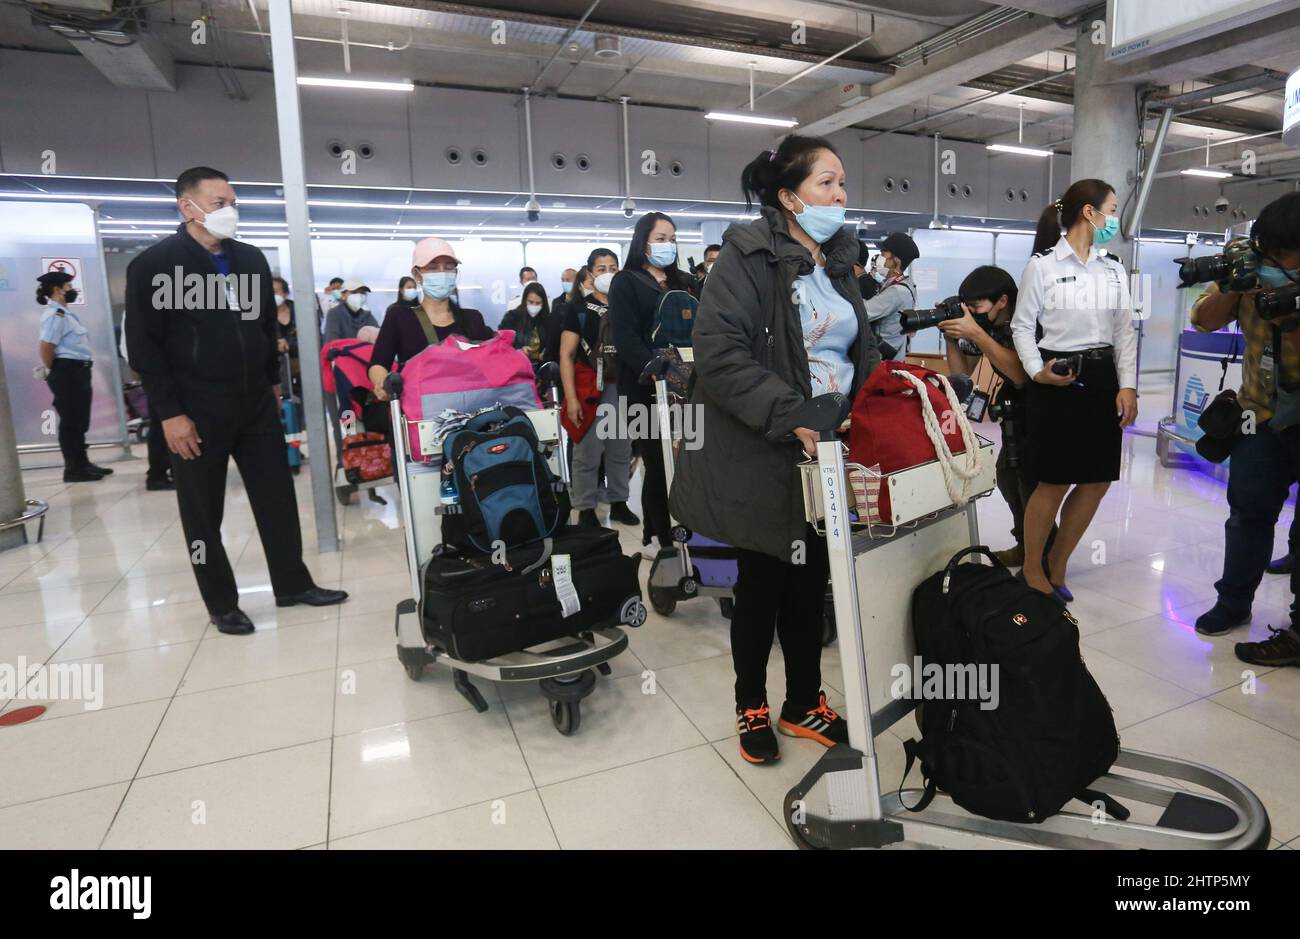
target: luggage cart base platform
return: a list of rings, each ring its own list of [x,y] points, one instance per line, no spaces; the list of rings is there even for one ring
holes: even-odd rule
[[[915,709],[912,690],[892,682],[894,664],[912,662],[911,590],[961,549],[980,543],[974,500],[959,508],[948,500],[933,465],[902,471],[888,478],[895,523],[875,531],[853,531],[842,444],[825,436],[817,445],[817,461],[805,480],[805,505],[810,523],[827,537],[835,615],[839,633],[849,744],[832,747],[784,798],[786,824],[795,843],[804,848],[882,848],[897,844],[967,848],[1137,849],[1266,849],[1271,828],[1265,807],[1251,790],[1224,772],[1191,761],[1122,749],[1111,769],[1092,785],[1133,809],[1129,820],[1120,821],[1093,807],[1074,802],[1037,824],[1000,821],[967,813],[941,791],[922,812],[910,812],[924,793],[917,788],[882,792],[874,738]],[[991,465],[973,482],[971,500],[992,491]]]

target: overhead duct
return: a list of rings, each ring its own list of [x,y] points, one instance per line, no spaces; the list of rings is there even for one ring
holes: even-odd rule
[[[33,24],[46,26],[63,37],[113,84],[119,87],[155,91],[175,92],[174,59],[163,43],[151,34],[140,31],[134,23],[122,22],[115,28],[100,28],[78,22],[79,16],[69,16],[66,22],[57,21],[49,12],[41,16],[33,14]]]

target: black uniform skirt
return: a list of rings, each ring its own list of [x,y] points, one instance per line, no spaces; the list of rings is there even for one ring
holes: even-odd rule
[[[1113,357],[1084,358],[1077,385],[1058,386],[1029,381],[1027,398],[1028,438],[1026,448],[1027,462],[1038,481],[1051,484],[1068,484],[1115,481],[1119,478],[1122,437],[1116,402],[1119,385]],[[1041,349],[1044,363],[1070,354]]]

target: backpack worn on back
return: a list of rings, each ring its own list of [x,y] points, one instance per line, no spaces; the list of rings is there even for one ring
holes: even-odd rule
[[[914,811],[925,809],[940,788],[965,810],[993,819],[1040,824],[1072,799],[1101,804],[1114,818],[1127,819],[1128,811],[1108,796],[1087,788],[1108,771],[1118,755],[1119,741],[1110,706],[1081,659],[1077,622],[1061,605],[1018,580],[983,546],[965,549],[914,590],[912,613],[917,653],[924,675],[938,665],[946,676],[964,675],[967,691],[958,698],[951,676],[946,682],[941,701],[927,695],[920,720],[923,739],[906,741],[907,772],[919,757],[926,788]],[[958,563],[972,552],[986,555],[994,566]],[[972,691],[971,673],[979,673],[982,695]],[[982,708],[979,698],[986,696],[997,706]],[[914,690],[922,684],[922,675],[913,675]]]
[[[443,528],[444,540],[463,549],[490,553],[499,541],[509,549],[541,540],[553,534],[561,517],[553,479],[531,420],[518,408],[508,407],[480,413],[444,439],[444,457],[454,473],[461,513],[445,518]]]

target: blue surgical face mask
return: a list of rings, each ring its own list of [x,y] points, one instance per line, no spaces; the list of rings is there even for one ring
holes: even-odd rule
[[[1295,282],[1300,282],[1300,269],[1293,269],[1289,271],[1276,266],[1261,264],[1258,269],[1259,278],[1262,286],[1272,289],[1286,287]]]
[[[414,303],[419,298],[420,292],[418,288],[414,287],[404,288],[402,292],[402,298],[405,302]]]
[[[806,233],[819,244],[825,243],[844,225],[846,208],[837,204],[825,205],[809,205],[796,195],[805,208],[794,217]]]
[[[650,244],[648,257],[653,265],[661,269],[669,267],[675,263],[677,255],[677,247],[675,243],[666,242]]]
[[[1102,244],[1107,242],[1114,238],[1119,232],[1119,221],[1117,216],[1107,216],[1105,224],[1099,228],[1094,225],[1094,234],[1093,238],[1094,244]]]
[[[572,289],[573,285],[573,281],[561,281],[562,289],[562,293],[568,294]]]
[[[422,286],[425,293],[434,300],[441,300],[448,298],[456,288],[456,272],[431,272],[423,274]]]

